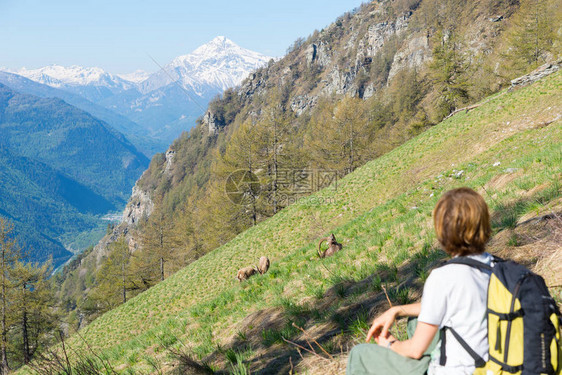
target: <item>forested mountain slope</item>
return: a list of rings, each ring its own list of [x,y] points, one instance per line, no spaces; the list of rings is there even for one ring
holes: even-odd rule
[[[224,243],[242,230],[271,215],[310,191],[300,191],[281,179],[291,180],[302,171],[332,171],[342,176],[374,158],[381,155],[440,121],[451,112],[494,92],[514,78],[557,56],[557,48],[560,44],[560,7],[554,2],[544,2],[534,8],[532,2],[516,2],[495,0],[468,2],[461,1],[404,0],[371,2],[343,16],[327,27],[295,42],[284,58],[256,71],[237,89],[228,91],[219,99],[212,102],[199,127],[175,141],[166,154],[156,156],[137,185],[156,202],[156,210],[169,219],[176,218],[191,229],[193,236],[182,239],[186,252],[203,253]],[[228,176],[237,169],[249,169],[259,179],[261,190],[252,209],[246,210],[225,199],[224,189]],[[532,28],[532,14],[543,20],[536,28]],[[538,36],[536,46],[529,41],[533,35]]]
[[[442,254],[437,248],[432,226],[431,211],[443,191],[460,186],[472,187],[484,196],[492,211],[494,235],[491,250],[508,250],[504,255],[515,254],[522,248],[532,251],[549,285],[559,287],[552,290],[560,303],[560,274],[547,272],[560,257],[561,212],[562,140],[562,73],[557,72],[530,86],[496,94],[472,110],[459,113],[382,156],[369,162],[325,189],[282,210],[272,217],[245,231],[226,244],[198,259],[154,287],[98,318],[66,344],[74,348],[88,346],[102,352],[115,368],[121,371],[172,371],[170,353],[180,351],[190,358],[218,370],[233,371],[234,366],[248,368],[254,373],[267,374],[287,373],[294,365],[299,372],[324,373],[342,373],[348,345],[363,339],[369,320],[375,312],[386,306],[383,285],[394,303],[404,303],[418,298],[421,284]],[[273,263],[269,272],[240,284],[233,278],[240,267],[254,264],[261,255],[268,255]],[[333,257],[321,260],[317,256],[317,239],[333,232],[345,247]],[[306,345],[305,338],[318,340],[334,359],[305,354],[300,353],[282,338]],[[544,217],[535,223],[545,226],[540,235],[522,232],[536,216]],[[293,323],[307,330],[303,336]]]
[[[547,61],[555,60],[560,48],[561,9],[557,1],[535,2],[531,1],[485,0],[469,2],[458,0],[396,0],[370,2],[344,15],[325,28],[295,42],[284,57],[256,71],[236,89],[229,90],[212,102],[198,126],[175,140],[166,153],[156,155],[136,186],[120,224],[81,262],[66,270],[62,293],[80,313],[92,317],[122,302],[118,296],[104,299],[102,276],[98,271],[108,259],[108,245],[123,237],[134,255],[130,272],[138,277],[128,287],[130,297],[151,286],[202,255],[224,244],[243,231],[281,211],[285,207],[319,189],[426,130],[457,109],[475,102],[509,84],[509,80]],[[256,180],[239,191],[227,191],[237,186],[238,170],[247,170]],[[85,298],[81,289],[87,288],[90,295]]]
[[[23,238],[31,253],[30,260],[43,261],[53,254],[56,266],[70,256],[63,246],[65,241],[69,241],[69,237],[100,226],[100,216],[119,209],[124,204],[135,181],[148,164],[147,158],[135,149],[122,135],[90,115],[58,99],[45,99],[19,93],[0,83],[0,166],[3,178],[0,208],[4,215],[16,222],[16,233],[26,234]]]

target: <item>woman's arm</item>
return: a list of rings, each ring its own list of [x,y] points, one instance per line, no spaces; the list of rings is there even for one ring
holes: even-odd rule
[[[397,306],[392,307],[375,319],[367,335],[366,341],[369,342],[373,337],[376,341],[380,337],[386,337],[389,335],[388,331],[398,317],[416,317],[419,315],[421,307],[421,303],[415,303],[413,304]]]
[[[416,317],[419,315],[421,308],[421,303],[420,302],[406,305],[395,306],[394,308],[398,310],[399,312],[398,318],[399,317]]]
[[[430,345],[435,335],[440,330],[438,326],[422,322],[418,322],[415,332],[412,338],[404,341],[395,341],[395,338],[391,334],[387,337],[381,336],[376,340],[379,345],[387,346],[391,343],[390,348],[397,353],[404,356],[416,359],[420,359]]]

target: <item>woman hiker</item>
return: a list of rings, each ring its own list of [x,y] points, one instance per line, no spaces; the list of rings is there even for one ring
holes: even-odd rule
[[[348,358],[347,375],[399,375],[403,374],[456,375],[472,374],[475,369],[475,360],[455,339],[449,330],[446,334],[446,363],[442,366],[439,361],[440,351],[436,348],[439,337],[438,333],[442,327],[452,327],[478,355],[487,361],[488,351],[486,310],[487,306],[487,289],[490,273],[460,264],[448,264],[432,271],[424,286],[421,303],[392,307],[374,320],[367,336],[367,343],[373,338],[378,345],[368,343],[359,345],[352,349]],[[492,266],[493,257],[484,251],[491,232],[488,208],[483,198],[473,190],[468,188],[459,188],[447,192],[440,198],[433,212],[436,235],[441,247],[452,257],[468,257]],[[408,339],[400,342],[390,334],[389,329],[398,317],[418,318],[408,321]]]

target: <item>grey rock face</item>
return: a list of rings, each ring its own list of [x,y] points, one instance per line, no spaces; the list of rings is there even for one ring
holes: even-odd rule
[[[306,52],[306,57],[307,65],[309,65],[310,66],[315,60],[317,56],[317,46],[316,44],[312,44],[306,49],[305,54]]]
[[[207,125],[208,127],[208,131],[209,135],[214,135],[218,134],[218,122],[216,117],[215,114],[210,111],[207,111],[203,118],[203,123]]]
[[[331,61],[331,49],[327,43],[323,42],[321,42],[317,48],[316,63],[321,66],[323,67],[328,65]]]
[[[141,220],[148,218],[152,213],[154,209],[154,204],[148,192],[143,190],[136,184],[132,190],[132,194],[123,212],[121,222],[113,229],[112,233],[103,237],[95,246],[91,256],[95,258],[98,266],[101,264],[103,257],[107,255],[110,245],[123,237],[127,243],[131,252],[133,252],[138,248],[138,244],[133,234]]]
[[[154,208],[154,204],[151,199],[149,194],[135,185],[133,188],[131,197],[124,211],[123,215],[122,222],[130,226],[136,226],[140,221],[144,217],[148,217],[152,212]]]
[[[381,50],[389,38],[402,32],[407,29],[409,20],[412,14],[410,11],[389,22],[382,22],[369,26],[364,38],[358,39],[356,34],[352,35],[346,47],[348,49],[356,46],[357,52],[352,65],[347,68],[333,65],[326,79],[322,81],[323,87],[320,95],[327,95],[336,94],[357,95],[359,89],[354,82],[356,77],[363,70],[367,72],[374,56]],[[421,65],[429,55],[428,53],[429,47],[426,39],[420,38],[406,48],[402,55],[398,57],[393,71],[393,75],[406,66]],[[311,63],[326,66],[331,62],[330,51],[325,44],[321,43],[307,49],[307,58]],[[372,96],[375,90],[371,84],[363,89],[362,97],[367,98]]]
[[[317,44],[313,43],[306,49],[305,54],[307,65],[310,66],[316,64],[322,67],[327,66],[331,61],[330,51],[330,47],[323,41]]]
[[[431,50],[429,46],[429,40],[426,34],[418,37],[412,38],[406,46],[406,47],[396,53],[389,73],[388,80],[391,80],[401,69],[408,68],[412,69],[421,67],[431,56]]]
[[[353,86],[353,81],[355,77],[354,73],[350,71],[344,72],[339,69],[334,68],[331,72],[324,88],[322,91],[323,94],[328,95],[334,93],[339,95],[344,94],[354,94],[356,90]]]
[[[307,95],[301,95],[294,97],[292,101],[291,102],[291,107],[292,111],[296,113],[297,116],[299,116],[307,110],[307,109],[315,106],[318,98],[315,96],[311,97]]]
[[[528,74],[517,78],[511,81],[511,89],[518,87],[522,87],[530,84],[559,70],[562,64],[562,60],[560,60],[555,63],[551,63],[545,64]]]
[[[170,173],[170,170],[172,166],[174,157],[176,152],[170,149],[165,153],[165,159],[166,163],[164,172],[168,174]]]
[[[502,21],[504,17],[502,16],[504,15],[500,15],[498,16],[494,16],[490,18],[489,19],[490,22],[497,22]]]
[[[375,89],[373,84],[371,83],[364,89],[363,96],[364,99],[367,99],[373,96],[375,92]]]
[[[391,36],[399,33],[407,28],[409,19],[413,13],[409,12],[397,18],[394,22],[383,22],[370,26],[367,34],[368,46],[367,55],[373,56],[382,48],[386,40]]]
[[[248,78],[242,84],[242,85],[238,91],[238,95],[251,96],[255,94],[260,94],[264,90],[265,82],[264,78],[259,76],[255,73],[251,73]]]

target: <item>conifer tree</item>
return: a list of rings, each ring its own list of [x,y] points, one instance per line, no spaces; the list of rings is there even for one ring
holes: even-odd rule
[[[15,239],[12,237],[13,225],[7,220],[0,216],[0,294],[1,312],[0,310],[1,328],[0,357],[0,375],[8,374],[10,369],[7,356],[8,340],[8,316],[9,294],[13,287],[11,280],[11,273],[15,262],[19,260],[21,256],[17,248]]]
[[[108,257],[104,260],[98,273],[98,283],[99,294],[109,299],[108,304],[112,307],[127,301],[127,292],[130,288],[130,283],[131,274],[129,269],[131,254],[129,247],[123,236],[110,245]]]
[[[50,260],[42,265],[17,261],[13,267],[12,274],[14,290],[13,297],[13,309],[15,317],[14,332],[13,336],[18,337],[20,342],[16,345],[20,350],[23,364],[28,364],[35,352],[39,349],[41,342],[45,335],[53,329],[56,321],[56,317],[53,311],[54,299],[53,293],[48,280],[52,269]]]
[[[265,145],[258,126],[257,127],[255,117],[252,116],[242,123],[230,140],[223,155],[219,155],[218,162],[215,169],[215,174],[222,179],[237,179],[238,176],[241,181],[228,181],[231,183],[236,183],[237,191],[227,192],[235,202],[229,202],[232,204],[237,204],[240,210],[249,213],[251,217],[252,225],[256,225],[260,214],[259,201],[261,191],[257,177],[258,171],[263,169],[264,165],[264,161],[260,156],[260,151],[264,149]],[[239,175],[235,175],[232,173],[238,173]],[[229,204],[227,200],[224,204]]]
[[[195,222],[193,210],[197,208],[195,206],[191,200],[183,204],[185,205],[177,212],[178,216],[174,224],[174,231],[179,247],[179,251],[183,256],[183,264],[187,264],[191,260],[195,260],[201,256],[201,243],[199,235],[195,229]]]
[[[469,98],[468,92],[469,84],[466,76],[467,66],[463,52],[462,44],[453,30],[446,30],[439,28],[435,34],[433,40],[433,59],[430,65],[430,76],[439,96],[440,117],[444,117],[457,108],[466,103]]]
[[[335,170],[342,174],[349,173],[369,159],[371,152],[370,147],[372,136],[374,132],[374,123],[369,119],[362,100],[357,98],[345,97],[335,105],[328,102],[322,102],[310,122],[310,129],[305,138],[305,148],[309,150],[314,165],[319,168]]]
[[[257,130],[262,142],[258,151],[263,167],[264,182],[262,185],[265,189],[267,203],[271,210],[269,215],[275,214],[288,203],[288,199],[293,195],[291,182],[293,173],[303,167],[303,162],[297,141],[296,130],[292,125],[290,116],[284,108],[284,104],[287,98],[283,98],[278,89],[273,89],[263,107],[262,114],[257,123]]]
[[[264,152],[266,159],[268,176],[271,183],[269,188],[273,213],[274,215],[280,207],[279,197],[280,183],[279,185],[280,167],[280,158],[282,151],[282,146],[286,130],[286,123],[283,117],[282,109],[279,103],[273,102],[266,110],[266,115],[262,122],[264,139],[268,140]]]
[[[142,244],[142,254],[152,267],[157,267],[160,281],[164,281],[166,274],[165,264],[178,258],[177,249],[179,244],[173,230],[173,222],[165,215],[160,203],[157,207],[143,227],[141,240]]]
[[[560,42],[560,27],[562,6],[559,1],[547,0],[522,0],[518,12],[511,18],[512,26],[507,34],[508,47],[506,63],[508,71],[508,75],[511,77],[523,74],[532,69],[545,62],[548,52],[558,53],[560,52],[555,50],[556,41]]]
[[[231,201],[225,193],[225,180],[216,179],[208,183],[205,195],[198,204],[199,216],[199,222],[197,231],[201,237],[201,241],[204,247],[204,252],[211,250],[224,244],[241,232],[248,228],[252,225],[251,217],[244,206]]]

